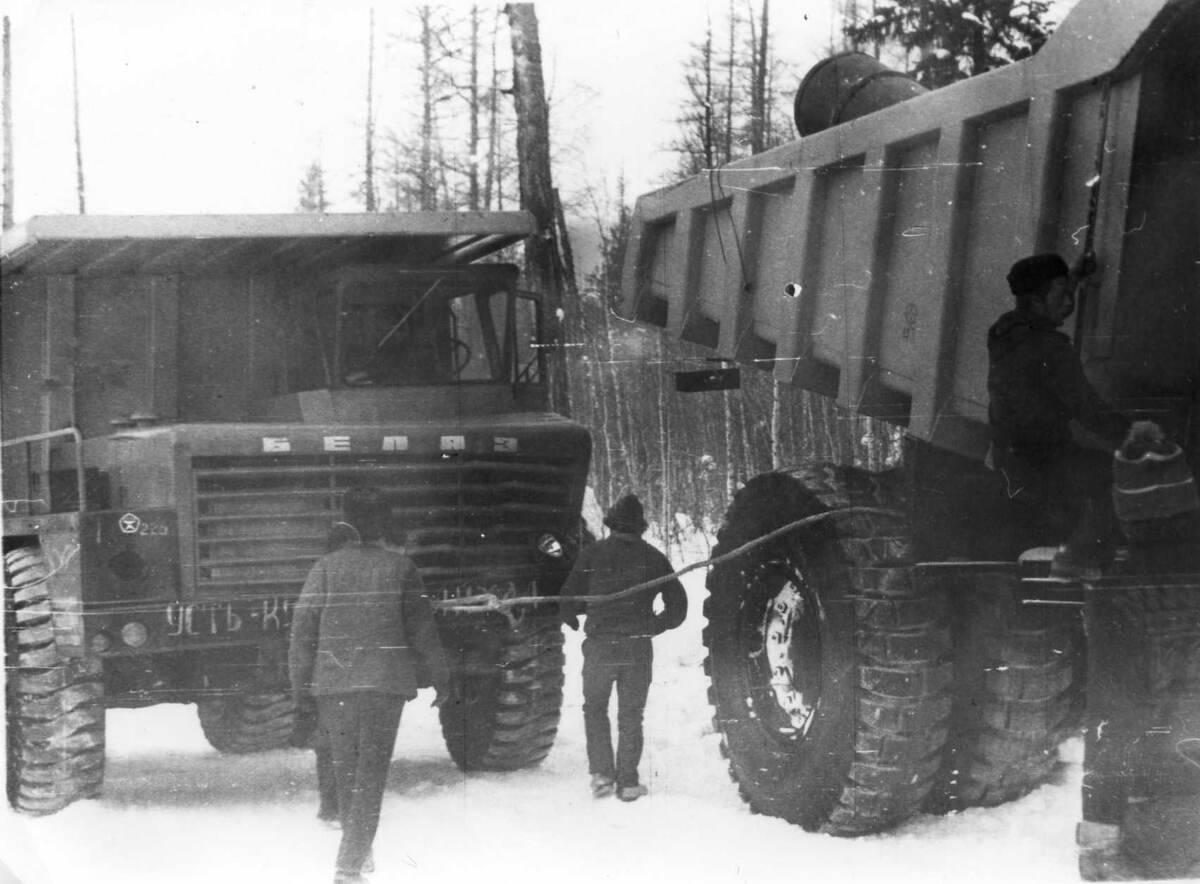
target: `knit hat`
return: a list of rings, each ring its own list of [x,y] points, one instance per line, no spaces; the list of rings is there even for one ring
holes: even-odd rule
[[[1007,276],[1008,284],[1013,295],[1030,294],[1036,292],[1040,287],[1056,278],[1069,276],[1069,269],[1063,258],[1054,253],[1043,253],[1024,258],[1013,264]]]
[[[644,516],[643,507],[638,497],[634,494],[627,494],[618,499],[615,503],[606,513],[603,520],[605,525],[615,532],[637,534],[643,533],[648,526]]]
[[[357,531],[359,540],[365,542],[376,540],[384,535],[391,512],[389,502],[378,489],[371,487],[355,487],[347,490],[343,496],[343,513],[344,521]]]

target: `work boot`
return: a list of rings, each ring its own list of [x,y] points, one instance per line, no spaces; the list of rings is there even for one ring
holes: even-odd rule
[[[648,787],[639,784],[630,786],[623,786],[618,789],[617,796],[621,801],[630,802],[634,801],[648,794]]]
[[[1120,851],[1120,826],[1113,824],[1083,821],[1077,825],[1076,838],[1078,849],[1078,861],[1080,877],[1085,881],[1120,881],[1137,880],[1143,877]]]
[[[613,795],[615,790],[615,784],[612,778],[602,774],[593,774],[591,778],[591,790],[594,798],[601,798]]]

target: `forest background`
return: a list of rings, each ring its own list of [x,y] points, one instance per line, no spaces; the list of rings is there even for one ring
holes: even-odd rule
[[[555,232],[563,282],[561,331],[568,367],[570,416],[593,432],[592,486],[602,507],[628,489],[639,493],[664,540],[693,527],[713,531],[739,485],[756,473],[821,460],[879,468],[899,462],[902,437],[896,428],[854,415],[822,397],[775,382],[769,372],[743,367],[740,389],[685,395],[674,391],[674,372],[714,367],[716,354],[621,320],[612,310],[619,296],[632,199],[620,170],[580,170],[579,146],[560,136],[555,115],[580,112],[580,95],[556,91],[552,82],[547,98],[558,223]],[[360,144],[352,182],[328,173],[329,162],[319,149],[305,168],[297,170],[296,211],[510,210],[520,207],[512,50],[505,9],[460,3],[410,5],[402,24],[377,27],[374,7],[362,21],[363,113],[358,130],[337,141]],[[659,185],[702,174],[796,138],[791,108],[796,86],[814,59],[809,52],[780,53],[769,0],[732,0],[717,14],[680,4],[679,27],[696,28],[680,70],[661,72],[682,86],[671,142],[644,146],[671,155],[672,168]],[[827,55],[846,50],[862,50],[933,89],[1026,56],[1041,46],[1065,4],[1041,0],[831,0]],[[77,210],[87,211],[83,160],[78,161]],[[5,225],[12,224],[11,187],[5,190]],[[77,81],[76,154],[81,157]],[[519,249],[499,258],[523,263]]]

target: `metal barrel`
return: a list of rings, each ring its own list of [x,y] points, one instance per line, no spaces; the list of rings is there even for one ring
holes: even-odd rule
[[[910,77],[887,67],[871,56],[858,51],[846,51],[823,59],[809,70],[797,91],[794,104],[794,117],[799,135],[806,136],[927,92],[927,90]]]

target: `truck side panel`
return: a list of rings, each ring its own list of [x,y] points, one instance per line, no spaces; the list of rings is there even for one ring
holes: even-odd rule
[[[1193,1],[1131,4],[1093,2],[1068,19],[1037,57],[924,95],[649,195],[637,202],[621,312],[738,360],[773,369],[776,377],[836,398],[843,406],[904,424],[915,437],[978,459],[986,449],[986,329],[1013,304],[1003,277],[1015,259],[1054,249],[1071,259],[1083,250],[1090,229],[1103,271],[1080,313],[1082,349],[1094,382],[1110,397],[1134,395],[1117,381],[1132,354],[1155,349],[1157,334],[1167,339],[1178,387],[1194,386],[1195,343],[1178,328],[1196,288],[1194,233],[1194,190],[1172,189],[1170,182],[1195,182],[1196,111],[1162,112],[1195,101],[1195,62],[1187,61],[1188,34],[1196,35],[1199,4]],[[1138,335],[1117,335],[1119,307],[1152,278],[1146,256],[1172,268],[1158,296],[1173,306],[1175,326],[1144,318],[1133,319]],[[1147,249],[1127,235],[1143,214],[1161,232],[1163,244]],[[1153,139],[1176,145],[1167,172],[1154,158]]]

